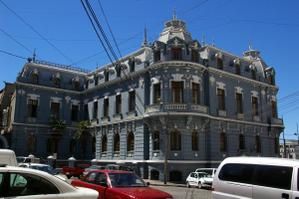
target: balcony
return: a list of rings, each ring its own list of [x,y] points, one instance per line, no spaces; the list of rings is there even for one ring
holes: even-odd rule
[[[271,120],[272,124],[278,124],[283,125],[283,120],[279,118],[272,118],[272,122]]]
[[[262,121],[261,120],[260,116],[256,115],[254,116],[253,117],[253,121],[258,122]]]
[[[151,114],[161,112],[188,112],[199,113],[203,113],[207,114],[208,112],[208,107],[202,105],[188,104],[175,104],[169,103],[171,104],[158,104],[150,105],[146,107],[146,113]]]
[[[222,117],[226,117],[227,116],[227,112],[224,110],[218,110],[218,116]]]

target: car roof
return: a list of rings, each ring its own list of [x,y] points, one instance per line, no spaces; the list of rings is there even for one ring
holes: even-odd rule
[[[21,163],[18,165],[22,165],[35,166],[50,166],[50,165],[38,163]]]
[[[118,170],[114,170],[104,169],[102,170],[93,170],[90,172],[104,172],[109,174],[110,173],[134,173],[130,171]]]
[[[224,159],[222,164],[227,163],[239,163],[254,164],[273,165],[282,166],[280,165],[289,166],[298,166],[299,164],[299,160],[293,159],[278,158],[272,157],[245,157],[241,156],[243,157],[229,157],[225,159]]]

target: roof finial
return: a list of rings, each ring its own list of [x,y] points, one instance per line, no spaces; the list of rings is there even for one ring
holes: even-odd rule
[[[252,51],[253,50],[251,42],[249,42],[249,51]]]
[[[173,13],[173,20],[176,20],[177,19],[176,10],[174,8]]]
[[[147,46],[148,45],[147,36],[147,29],[145,25],[144,32],[144,39],[142,47],[143,46]]]

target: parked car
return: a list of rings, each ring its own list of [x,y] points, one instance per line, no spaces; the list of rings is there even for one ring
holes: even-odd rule
[[[35,169],[47,172],[48,173],[55,175],[59,173],[49,165],[45,164],[33,163],[20,163],[19,166],[20,167]]]
[[[211,196],[215,199],[235,199],[239,198],[256,199],[263,199],[267,198],[272,199],[295,199],[299,198],[299,193],[298,189],[299,185],[299,160],[276,158],[254,157],[231,157],[224,159],[218,168],[213,181],[213,186],[214,190]]]
[[[97,165],[92,165],[89,167],[85,168],[82,175],[84,175],[82,177],[86,176],[90,171],[95,170],[103,170],[107,168],[105,166]]]
[[[131,198],[138,199],[172,199],[173,197],[169,194],[160,190],[149,187],[147,183],[146,183],[139,177],[134,173],[129,171],[111,170],[92,170],[87,174],[83,180],[74,180],[70,183],[75,186],[91,188],[99,192],[99,198],[104,199],[133,199]]]
[[[193,186],[196,187],[200,188],[205,187],[212,187],[212,184],[213,180],[212,176],[204,172],[191,172],[188,176],[186,180],[186,186],[189,188]]]
[[[16,166],[18,165],[15,153],[13,150],[7,149],[0,149],[0,158],[1,162],[0,163],[3,164],[9,165],[12,166]]]
[[[20,165],[20,163],[40,163],[40,158],[37,158],[32,155],[28,155],[30,156],[17,156],[16,159],[17,157],[17,161]]]
[[[199,168],[194,171],[196,172],[204,172],[212,176],[213,178],[217,170],[217,168]]]
[[[90,166],[89,164],[77,164],[77,165],[73,167],[67,166],[63,166],[62,169],[62,174],[66,175],[68,177],[66,178],[76,177],[80,178],[83,175],[84,169]]]
[[[95,199],[98,197],[98,193],[94,190],[83,188],[77,188],[58,178],[45,172],[37,170],[26,168],[2,165],[1,163],[0,168],[0,198],[16,198],[45,199],[63,198],[86,199]]]

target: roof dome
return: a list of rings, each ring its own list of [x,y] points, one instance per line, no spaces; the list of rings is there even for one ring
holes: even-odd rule
[[[192,42],[192,38],[190,34],[186,29],[186,25],[184,21],[177,19],[175,15],[172,20],[168,21],[165,23],[163,31],[160,34],[158,41],[165,43],[167,43],[167,42],[175,37],[179,38],[187,43]]]

